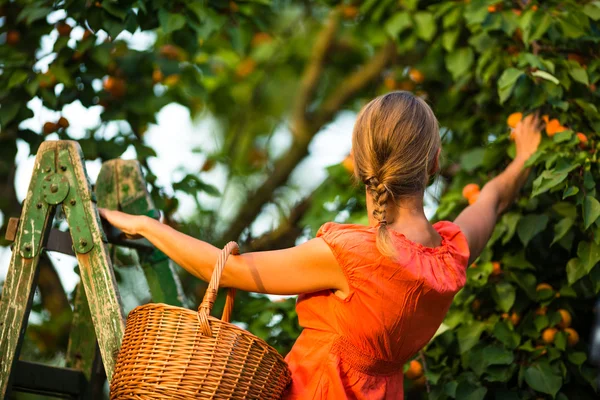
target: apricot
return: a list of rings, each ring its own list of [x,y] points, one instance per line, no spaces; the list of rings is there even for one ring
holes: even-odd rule
[[[412,360],[409,365],[409,369],[405,372],[405,375],[407,379],[414,380],[419,378],[424,375],[423,374],[423,368],[420,362],[416,360]]]
[[[557,329],[553,328],[546,328],[542,333],[542,339],[546,344],[550,344],[554,342],[555,336],[558,331]]]
[[[572,320],[572,318],[570,314],[567,310],[561,309],[558,310],[561,316],[561,321],[557,324],[560,328],[564,329],[568,328],[571,324]]]
[[[516,112],[511,114],[510,114],[507,120],[507,123],[509,127],[514,129],[517,125],[522,119],[523,118],[523,114],[520,112]]]
[[[572,328],[567,328],[563,330],[565,331],[563,332],[567,333],[567,342],[570,347],[572,347],[576,345],[579,341],[579,334]]]
[[[470,184],[465,185],[462,191],[462,196],[467,199],[468,199],[476,193],[480,193],[480,187],[479,185],[474,183],[470,183]]]
[[[418,69],[412,68],[411,68],[409,72],[409,75],[410,79],[419,84],[420,83],[424,82],[425,78],[424,74],[420,71]]]

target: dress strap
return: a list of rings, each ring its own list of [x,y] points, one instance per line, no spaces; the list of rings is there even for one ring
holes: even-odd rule
[[[374,358],[368,355],[363,351],[359,349],[343,337],[339,336],[334,342],[331,349],[332,353],[337,355],[343,362],[348,364],[354,369],[363,373],[370,375],[389,376],[403,371],[404,363],[396,361],[391,361]]]

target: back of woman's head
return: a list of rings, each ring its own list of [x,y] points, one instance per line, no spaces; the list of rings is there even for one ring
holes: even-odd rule
[[[355,176],[365,184],[373,199],[373,215],[379,224],[377,245],[382,254],[393,257],[395,253],[387,229],[387,224],[392,223],[388,218],[387,207],[389,200],[393,199],[396,203],[401,202],[403,198],[423,195],[433,169],[441,144],[437,119],[426,102],[410,93],[402,91],[395,91],[376,98],[366,105],[359,114],[354,129],[352,142]]]

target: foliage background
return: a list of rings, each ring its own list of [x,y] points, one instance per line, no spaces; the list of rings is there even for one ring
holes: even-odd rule
[[[596,371],[586,359],[594,301],[600,290],[600,206],[595,182],[599,177],[597,154],[600,120],[597,107],[600,64],[598,55],[600,1],[415,1],[303,1],[253,0],[243,1],[66,1],[2,1],[0,11],[0,207],[3,217],[2,238],[9,216],[18,216],[20,205],[15,192],[16,148],[26,142],[32,155],[43,140],[77,137],[88,160],[119,158],[131,145],[144,168],[155,200],[173,226],[217,245],[238,238],[246,251],[286,247],[312,236],[326,220],[364,222],[364,199],[343,164],[330,166],[326,180],[312,184],[312,192],[298,200],[300,192],[288,179],[306,157],[315,136],[346,111],[355,112],[370,98],[390,90],[409,90],[426,99],[438,115],[444,139],[444,166],[432,192],[440,197],[435,219],[453,219],[468,203],[460,194],[465,183],[483,184],[502,170],[514,153],[505,119],[511,112],[540,112],[558,120],[564,131],[544,138],[540,149],[530,161],[533,171],[521,198],[501,219],[485,252],[468,272],[468,281],[434,340],[425,348],[427,387],[406,380],[409,396],[445,399],[597,398]],[[143,137],[159,111],[173,102],[186,107],[194,120],[214,120],[211,134],[216,146],[196,149],[204,165],[162,188],[149,162],[156,154]],[[68,332],[71,296],[63,295],[55,266],[43,261],[37,308],[42,321],[28,327],[28,357],[57,361]],[[293,299],[273,301],[265,297],[245,294],[239,297],[236,319],[285,353],[299,333]],[[73,102],[101,112],[101,123],[81,135],[68,127],[49,124],[30,129],[32,98],[58,113]],[[561,321],[559,309],[568,310],[581,340],[571,347],[562,329],[549,344],[542,340],[543,331]],[[204,284],[183,275],[186,291],[193,303],[203,291]],[[132,46],[127,34],[149,33],[153,44],[141,50]],[[255,229],[273,209],[279,212],[271,230],[257,236]],[[181,197],[194,198],[194,216],[177,217]],[[218,188],[205,181],[216,170],[224,183]],[[493,274],[492,261],[501,262],[502,274]],[[549,283],[553,290],[535,290],[539,283]],[[53,48],[47,55],[42,50],[49,40]],[[583,143],[576,133],[585,133],[588,142]]]

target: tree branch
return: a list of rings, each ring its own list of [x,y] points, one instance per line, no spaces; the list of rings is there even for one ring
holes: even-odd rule
[[[308,153],[308,147],[312,139],[324,124],[330,121],[344,105],[348,101],[373,80],[379,76],[382,70],[391,60],[395,53],[395,44],[390,40],[360,69],[349,75],[338,88],[326,100],[322,108],[314,118],[307,118],[305,106],[311,102],[305,93],[300,94],[300,99],[293,112],[292,125],[291,129],[294,133],[294,140],[289,150],[285,155],[275,162],[271,174],[260,187],[247,196],[250,200],[242,207],[237,216],[217,244],[222,244],[229,240],[236,240],[246,227],[250,225],[260,213],[264,205],[272,199],[274,191],[285,183],[297,165]],[[309,65],[305,71],[302,88],[306,91],[313,93],[319,77],[312,75],[322,72],[322,64],[319,68]],[[331,29],[326,26],[323,31]],[[313,57],[313,61],[321,58]]]
[[[291,247],[295,245],[295,241],[302,232],[302,228],[298,224],[312,204],[312,196],[309,196],[302,200],[290,211],[289,216],[281,221],[279,225],[275,230],[268,232],[257,238],[249,242],[245,247],[244,251],[265,251]]]
[[[334,9],[330,14],[323,28],[317,37],[310,60],[304,70],[297,97],[292,110],[292,134],[301,140],[310,135],[310,129],[306,115],[306,110],[311,103],[324,67],[323,63],[328,51],[331,47],[339,24],[339,15],[338,11]]]
[[[338,89],[329,95],[324,102],[317,116],[317,124],[321,125],[332,119],[335,115],[348,100],[358,92],[364,88],[367,84],[378,77],[383,69],[388,64],[395,54],[396,45],[392,40],[388,40],[384,46],[373,56],[370,61],[344,79],[338,87]]]

